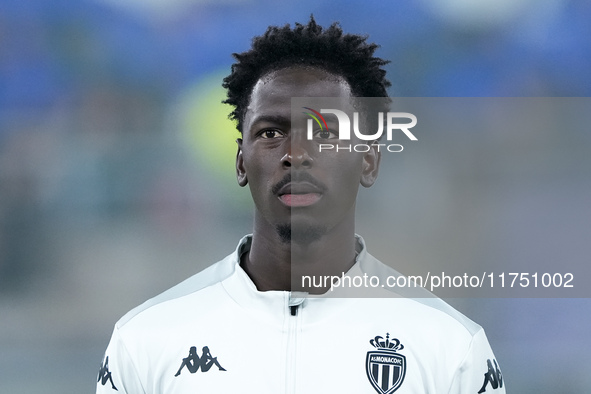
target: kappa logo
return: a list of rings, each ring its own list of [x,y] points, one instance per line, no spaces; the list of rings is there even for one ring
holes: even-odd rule
[[[503,381],[502,374],[495,359],[491,362],[489,358],[487,360],[488,371],[484,375],[484,380],[483,384],[481,388],[478,392],[478,394],[485,392],[486,388],[489,383],[492,389],[503,388]],[[493,367],[493,363],[494,361],[494,369]]]
[[[109,361],[108,355],[105,359],[104,363],[99,370],[97,382],[102,382],[100,383],[104,386],[108,382],[110,382],[113,390],[118,391],[118,390],[114,384],[110,370],[109,372],[108,363],[108,359]]]
[[[196,373],[200,368],[202,372],[207,372],[211,369],[213,365],[217,366],[219,371],[227,371],[220,364],[217,360],[217,357],[213,357],[210,352],[209,348],[205,345],[202,349],[202,355],[200,356],[197,355],[196,347],[192,346],[189,351],[189,355],[183,359],[180,367],[177,372],[174,376],[176,377],[180,375],[184,367],[192,374]]]
[[[368,351],[366,359],[366,370],[369,381],[379,394],[390,394],[396,391],[400,387],[404,380],[406,371],[406,360],[404,355],[398,354],[404,347],[397,338],[390,339],[388,333],[385,340],[382,336],[377,336],[369,341],[371,345],[375,347],[378,351]]]

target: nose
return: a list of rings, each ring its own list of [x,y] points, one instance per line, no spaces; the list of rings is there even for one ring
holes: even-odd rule
[[[282,158],[282,164],[284,168],[292,168],[290,167],[307,169],[312,167],[314,161],[312,157],[309,153],[309,148],[305,142],[301,141],[289,141],[288,148],[286,154]]]

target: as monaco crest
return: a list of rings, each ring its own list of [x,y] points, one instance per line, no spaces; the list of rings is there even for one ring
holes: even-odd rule
[[[404,348],[398,339],[394,338],[390,339],[388,333],[385,340],[382,336],[377,336],[369,342],[378,350],[368,352],[366,360],[366,370],[369,381],[379,394],[390,394],[396,391],[401,385],[404,380],[406,369],[406,361],[405,356],[396,353]]]

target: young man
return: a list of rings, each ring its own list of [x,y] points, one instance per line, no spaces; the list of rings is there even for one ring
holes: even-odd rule
[[[355,235],[355,205],[358,186],[370,187],[377,178],[381,154],[373,147],[365,152],[317,152],[318,143],[337,137],[330,127],[314,132],[314,139],[307,139],[305,114],[292,118],[291,97],[335,97],[347,102],[356,97],[386,97],[385,61],[372,56],[377,46],[368,44],[363,37],[344,34],[336,24],[324,30],[312,20],[305,26],[269,28],[265,35],[255,38],[252,50],[235,56],[238,61],[223,84],[228,90],[228,103],[236,107],[232,115],[241,134],[236,161],[238,185],[249,186],[255,205],[253,235],[244,237],[232,255],[128,313],[117,323],[98,376],[97,393],[328,393],[505,393],[502,376],[482,328],[436,298],[414,299],[401,297],[359,298],[306,297],[295,291],[293,280],[303,275],[332,276],[387,272],[387,268],[366,252],[363,239]]]

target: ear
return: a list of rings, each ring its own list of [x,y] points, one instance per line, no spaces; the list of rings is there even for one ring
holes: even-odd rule
[[[246,172],[244,165],[242,146],[242,139],[238,138],[236,141],[238,146],[236,160],[236,172],[238,184],[242,187],[246,186],[248,182]]]
[[[360,183],[363,186],[367,188],[371,187],[375,182],[378,176],[379,168],[381,160],[381,153],[375,145],[371,145],[371,149],[363,155],[362,168]]]

